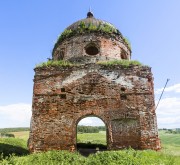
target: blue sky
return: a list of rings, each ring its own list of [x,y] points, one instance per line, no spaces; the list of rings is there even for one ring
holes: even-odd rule
[[[110,0],[112,1],[104,0],[79,0],[75,1],[71,0],[46,0],[33,0],[29,1],[19,0],[7,0],[5,1],[0,1],[0,78],[0,127],[18,127],[29,126],[29,122],[31,115],[31,106],[32,100],[34,68],[36,64],[47,60],[48,57],[51,57],[53,46],[58,36],[67,26],[80,19],[85,18],[90,5],[95,17],[112,23],[130,40],[132,47],[132,60],[138,60],[144,64],[151,66],[154,77],[154,83],[156,98],[158,100],[161,90],[165,83],[167,78],[171,78],[158,108],[157,109],[158,125],[161,129],[162,127],[171,128],[180,127],[180,76],[179,72],[180,60],[180,55],[179,51],[180,45],[180,0],[153,0],[149,1],[139,0]]]

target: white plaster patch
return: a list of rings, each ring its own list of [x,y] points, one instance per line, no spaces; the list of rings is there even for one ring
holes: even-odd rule
[[[81,78],[82,78],[89,73],[94,72],[96,72],[107,79],[111,81],[113,81],[117,84],[123,85],[124,86],[129,89],[132,89],[134,86],[132,82],[132,78],[134,82],[135,81],[139,81],[139,77],[137,76],[120,76],[118,72],[114,71],[105,71],[101,72],[103,71],[98,72],[97,70],[93,69],[88,71],[83,70],[85,71],[77,71],[71,72],[73,73],[69,76],[65,78],[67,79],[63,80],[62,85],[68,84]],[[147,83],[147,79],[145,78],[140,78],[141,84],[143,85]]]
[[[54,86],[57,90],[58,89],[61,87],[61,83],[60,82],[56,82]]]
[[[120,84],[130,89],[132,89],[134,86],[130,80],[129,81],[128,77],[123,77],[125,76],[121,77],[123,76],[120,77],[114,81],[116,82],[114,83]]]
[[[84,71],[79,70],[81,71],[73,71],[71,75],[67,77],[65,77],[67,78],[62,81],[62,85],[68,84],[73,82],[74,81],[75,81],[83,77],[88,73]]]
[[[140,81],[142,85],[145,85],[146,84],[148,80],[145,78],[140,78],[137,76],[120,76],[118,72],[114,71],[107,71],[100,73],[100,74],[105,77],[109,80],[112,81],[112,79],[115,83],[120,84],[130,89],[132,89],[134,86],[132,82],[132,80],[135,81]]]
[[[124,77],[126,76],[119,76],[119,73],[117,72],[111,71],[113,72],[106,72],[102,73],[102,77],[103,76],[112,81],[113,79],[115,83],[120,84],[130,89],[131,89],[135,86],[132,84],[132,81],[128,79],[128,76]]]
[[[118,77],[118,72],[110,71],[106,72],[105,72],[101,74],[103,76],[110,80],[116,80]]]
[[[148,79],[146,78],[140,78],[141,83],[144,85],[148,82]],[[138,77],[137,76],[137,78],[138,78]],[[138,79],[137,80],[138,82]]]
[[[43,102],[43,98],[39,98],[38,101],[38,102],[42,103]]]

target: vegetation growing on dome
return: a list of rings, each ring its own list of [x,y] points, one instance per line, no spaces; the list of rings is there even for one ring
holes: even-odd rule
[[[122,37],[124,42],[125,42],[129,49],[131,50],[131,45],[128,39],[122,36],[119,30],[114,27],[110,24],[106,23],[100,23],[99,25],[95,25],[92,23],[87,24],[83,21],[81,21],[78,26],[77,28],[73,29],[65,29],[58,38],[56,43],[55,44],[55,45],[53,50],[53,52],[56,47],[58,43],[62,42],[64,39],[69,38],[75,35],[80,34],[95,32],[98,32],[111,35],[111,36],[118,35]]]
[[[125,42],[130,50],[131,50],[131,44],[128,38],[127,37],[123,37],[124,42]]]
[[[57,43],[61,42],[62,41],[66,38],[70,38],[72,36],[76,34],[82,34],[90,32],[99,32],[109,34],[115,34],[120,35],[120,34],[119,30],[116,29],[112,26],[107,23],[101,24],[97,25],[99,26],[94,25],[91,23],[90,22],[87,26],[85,23],[86,22],[81,21],[79,25],[78,24],[78,28],[73,30],[69,29],[65,29],[65,30],[58,38]]]
[[[108,66],[119,65],[127,68],[128,67],[132,65],[136,65],[141,66],[144,65],[139,62],[140,61],[133,60],[135,61],[131,60],[133,61],[125,60],[112,60],[110,61],[100,61],[96,63],[98,64]]]
[[[69,38],[69,37],[73,36],[73,31],[70,29],[71,30],[65,29],[63,33],[62,33],[58,39],[58,42],[64,40],[65,38]]]
[[[71,66],[76,65],[71,63],[71,62],[63,60],[56,61],[52,60],[49,60],[49,61],[41,63],[37,65],[36,64],[36,68],[46,67],[59,66]]]

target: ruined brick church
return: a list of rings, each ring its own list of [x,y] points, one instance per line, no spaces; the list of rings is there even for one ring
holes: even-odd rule
[[[77,149],[77,125],[80,120],[86,117],[92,116],[97,117],[103,121],[106,127],[107,141],[107,149],[114,150],[131,147],[135,149],[151,149],[156,150],[160,149],[160,144],[158,136],[155,108],[153,80],[152,72],[150,67],[141,65],[131,64],[131,48],[121,33],[116,27],[109,23],[95,18],[92,12],[88,12],[87,18],[81,20],[74,23],[65,29],[58,39],[53,49],[52,55],[52,59],[45,64],[35,68],[32,109],[32,113],[29,143],[28,143],[30,152],[44,151],[53,149],[58,150],[70,150],[72,151]],[[117,62],[125,60],[130,65],[124,65]]]

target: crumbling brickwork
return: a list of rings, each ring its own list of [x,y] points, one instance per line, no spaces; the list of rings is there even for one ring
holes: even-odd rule
[[[79,121],[83,118],[89,116],[96,116],[103,120],[107,128],[107,145],[108,149],[118,149],[125,148],[130,146],[136,149],[159,149],[159,141],[157,131],[157,126],[154,105],[153,80],[151,71],[149,67],[133,66],[127,69],[119,66],[108,67],[95,64],[87,64],[82,66],[70,67],[63,67],[39,68],[35,69],[36,74],[34,81],[33,108],[33,113],[31,125],[30,144],[29,146],[31,151],[55,149],[66,150],[76,149],[76,128]]]
[[[62,57],[60,52],[63,51],[64,54],[63,57],[66,60],[72,60],[76,58],[78,60],[75,62],[81,62],[84,60],[86,60],[86,64],[89,60],[89,62],[94,62],[103,61],[111,59],[130,59],[130,55],[131,53],[127,46],[125,45],[116,38],[109,37],[108,35],[104,35],[97,33],[89,33],[91,34],[86,34],[82,36],[81,35],[76,37],[74,37],[68,40],[63,41],[56,49],[54,52],[53,59],[57,60]],[[88,44],[90,44],[93,43],[98,46],[99,51],[97,55],[95,56],[88,56],[85,49]]]
[[[156,150],[160,149],[156,119],[154,96],[153,78],[150,67],[145,66],[131,65],[127,67],[119,65],[102,65],[96,61],[124,60],[122,59],[130,60],[131,52],[122,38],[121,33],[115,34],[118,38],[102,33],[84,33],[86,32],[66,38],[62,41],[57,43],[53,51],[52,60],[70,60],[75,65],[69,66],[47,66],[35,68],[32,111],[31,128],[29,140],[29,148],[31,152],[51,150],[51,149],[76,151],[76,146],[77,124],[83,117],[94,116],[100,118],[105,124],[107,131],[107,148],[113,150],[131,147],[137,149],[152,149]],[[90,12],[90,16],[85,19],[85,25],[88,23],[94,23],[93,26],[107,26],[105,22],[95,19]],[[68,28],[79,27],[77,22]]]

